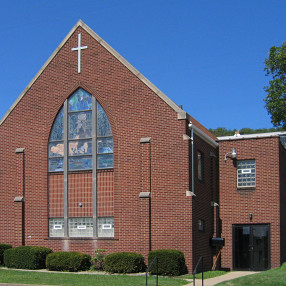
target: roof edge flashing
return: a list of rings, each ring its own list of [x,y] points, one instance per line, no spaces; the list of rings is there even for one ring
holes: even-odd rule
[[[190,122],[188,126],[190,128],[188,129],[193,129],[194,133],[202,139],[213,147],[216,148],[220,145],[214,140],[198,128],[191,122]]]

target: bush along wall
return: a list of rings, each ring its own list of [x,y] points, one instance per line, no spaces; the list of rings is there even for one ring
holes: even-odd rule
[[[53,271],[67,271],[71,272],[84,271],[89,270],[91,265],[91,256],[89,255],[77,252],[56,252],[48,255],[46,259],[46,265],[48,270]]]
[[[9,268],[28,269],[34,270],[35,269],[45,269],[46,267],[46,256],[50,253],[52,253],[52,250],[48,248],[35,246],[19,246],[21,247],[10,248],[12,249],[7,249],[4,253],[4,265]]]
[[[4,251],[8,249],[12,248],[12,245],[8,244],[0,244],[0,265],[3,265],[4,263]]]
[[[119,252],[121,253],[113,253],[106,256],[105,261],[105,271],[112,273],[136,273],[143,272],[146,270],[146,266],[144,262],[144,258],[141,254],[135,253],[123,252]]]
[[[182,275],[188,273],[183,252],[176,250],[155,250],[148,253],[148,264],[150,265],[156,256],[158,259],[158,274],[161,275],[175,276]],[[156,263],[155,261],[150,270],[151,275],[152,274],[156,274]]]

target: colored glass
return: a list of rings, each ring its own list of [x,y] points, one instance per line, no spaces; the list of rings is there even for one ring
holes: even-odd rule
[[[103,155],[98,155],[97,158],[97,167],[98,169],[113,168],[113,154],[101,154]]]
[[[74,113],[69,114],[69,139],[79,139],[90,138],[92,135],[92,114],[91,110],[86,112],[82,112]]]
[[[92,96],[86,91],[80,88],[69,98],[68,103],[68,110],[70,111],[74,111],[91,110],[92,108]]]
[[[76,141],[69,141],[69,154],[70,156],[79,155],[91,155],[92,153],[92,141],[90,140],[78,140]]]
[[[97,153],[101,154],[104,153],[113,153],[113,138],[111,137],[103,137],[105,138],[101,138],[97,139]]]
[[[80,156],[76,157],[69,157],[69,170],[91,170],[92,168],[92,156]]]
[[[64,143],[62,142],[52,142],[50,143],[49,144],[49,157],[63,157],[64,155]]]
[[[52,172],[56,172],[63,171],[64,169],[64,158],[60,157],[61,158],[50,158],[49,161],[49,171]]]
[[[64,116],[64,111],[63,106],[57,115],[52,128],[50,135],[49,141],[59,141],[63,140],[64,126],[63,128],[64,122],[63,118]]]
[[[110,124],[107,116],[101,105],[98,102],[97,107],[97,136],[112,136],[112,132]]]

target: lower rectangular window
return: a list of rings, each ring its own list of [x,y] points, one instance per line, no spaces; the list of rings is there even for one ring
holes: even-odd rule
[[[71,237],[84,238],[89,237],[93,237],[93,218],[69,218],[68,220],[69,232],[68,236]],[[98,219],[98,237],[114,237],[114,217],[102,217]],[[64,237],[64,218],[49,218],[49,237]]]
[[[49,221],[49,236],[52,237],[64,237],[64,218],[50,218]]]
[[[98,237],[114,237],[114,218],[112,217],[101,217],[103,218],[98,218]]]
[[[69,237],[93,237],[93,223],[92,218],[69,218],[68,222],[69,224]]]

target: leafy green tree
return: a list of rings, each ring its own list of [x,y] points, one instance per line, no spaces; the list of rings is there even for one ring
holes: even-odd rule
[[[253,128],[243,128],[239,130],[239,133],[242,135],[250,134],[265,133],[274,132],[283,131],[283,127],[277,128],[271,127],[273,128],[266,129],[268,128],[251,129]],[[213,133],[216,137],[227,136],[233,136],[237,130],[238,129],[227,129],[224,127],[219,127],[215,129],[210,128],[209,131]]]
[[[283,42],[281,47],[272,46],[269,53],[269,57],[265,59],[265,67],[266,75],[272,77],[272,80],[269,81],[269,86],[264,87],[265,91],[267,92],[267,96],[264,100],[266,104],[265,106],[271,116],[271,121],[275,127],[283,127],[284,130],[286,130],[286,42]]]
[[[236,129],[230,130],[232,129],[228,129],[224,127],[219,127],[215,129],[210,128],[209,131],[213,133],[216,137],[223,136],[231,136],[235,134]]]

